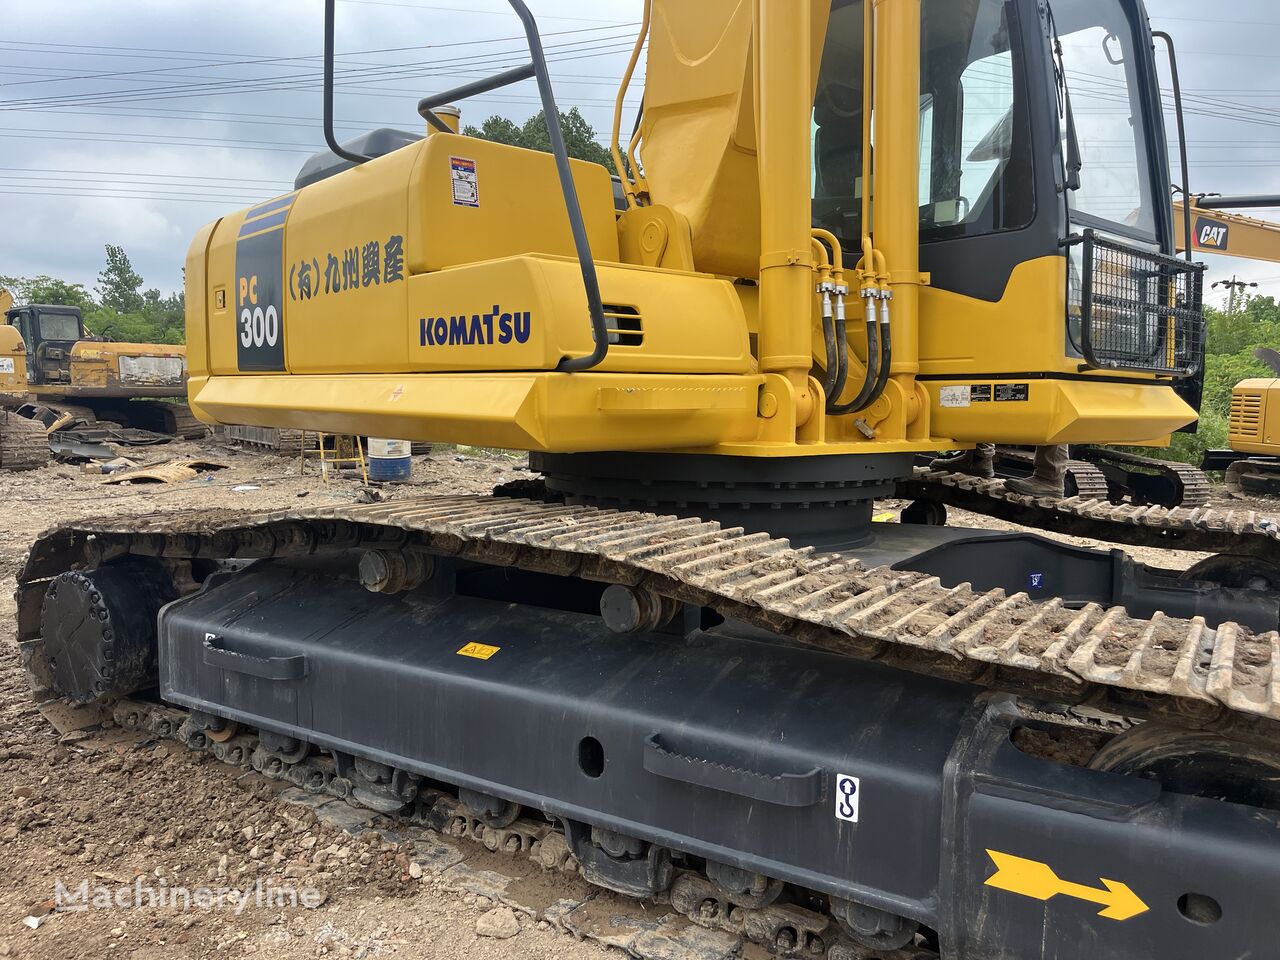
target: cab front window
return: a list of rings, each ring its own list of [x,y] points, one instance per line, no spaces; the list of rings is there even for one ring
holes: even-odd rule
[[[1137,240],[1157,241],[1156,198],[1165,196],[1163,185],[1158,192],[1154,185],[1151,143],[1137,54],[1138,31],[1125,7],[1117,0],[1051,0],[1052,24],[1062,50],[1061,71],[1065,73],[1065,100],[1071,112],[1062,125],[1063,153],[1068,165],[1069,203],[1073,222]]]
[[[68,314],[41,311],[39,318],[39,329],[41,341],[77,341],[80,337],[80,325],[76,316]]]

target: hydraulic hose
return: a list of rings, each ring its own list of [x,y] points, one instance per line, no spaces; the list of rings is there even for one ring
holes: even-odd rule
[[[884,324],[882,318],[887,316],[887,309],[883,305],[888,294],[880,281],[888,276],[883,256],[873,246],[869,238],[863,238],[863,257],[858,267],[866,321],[867,359],[863,383],[854,399],[844,404],[828,404],[828,415],[839,416],[862,410],[878,397],[876,390],[883,376],[887,383],[888,361],[884,354],[879,330]],[[842,338],[844,361],[847,382],[848,354],[847,338]],[[836,398],[844,391],[842,384]]]
[[[855,412],[867,406],[879,380],[881,362],[877,315],[878,292],[867,296],[868,291],[863,293],[866,312],[867,364],[862,386],[854,399],[844,404],[830,404],[827,411],[829,415],[838,416]],[[847,369],[847,340],[844,347],[845,365]]]
[[[828,399],[833,401],[843,394],[848,381],[848,332],[843,300],[839,300],[837,306],[837,313],[835,321],[835,337],[837,352],[837,361],[838,371],[836,379]]]
[[[880,367],[873,392],[866,405],[869,406],[879,400],[885,391],[890,374],[893,358],[892,333],[890,310],[890,306],[892,299],[892,292],[886,292],[881,300],[881,349],[882,355]]]
[[[837,349],[832,296],[835,287],[832,281],[831,264],[826,247],[815,236],[812,240],[812,246],[815,257],[815,272],[818,276],[817,291],[821,297],[821,321],[824,340],[826,372],[823,385],[825,399],[830,400],[838,378],[839,366],[837,359]]]
[[[843,251],[840,241],[832,232],[823,228],[813,228],[815,249],[820,249],[825,253],[826,247],[830,247],[831,279],[831,290],[834,295],[834,329],[828,335],[824,323],[824,335],[826,339],[827,377],[823,387],[828,404],[837,399],[844,391],[848,377],[848,353],[846,315],[846,299],[849,289],[845,279]]]

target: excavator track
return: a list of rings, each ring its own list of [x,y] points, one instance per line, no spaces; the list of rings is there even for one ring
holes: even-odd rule
[[[49,441],[44,425],[38,421],[28,419],[14,412],[0,411],[0,470],[26,471],[40,468],[47,465],[50,459]]]
[[[898,484],[897,494],[900,499],[928,502],[970,511],[1045,531],[1136,546],[1253,557],[1275,561],[1280,560],[1280,519],[1252,510],[1220,510],[1207,507],[1177,508],[1112,503],[1105,499],[1074,498],[1034,498],[1007,491],[1002,481],[985,480],[962,474],[917,469],[913,477]]]
[[[1109,486],[1105,474],[1093,464],[1080,459],[1073,459],[1068,462],[1066,476],[1066,488],[1069,495],[1090,499],[1106,499],[1109,495]],[[996,467],[1002,477],[1032,475],[1034,464],[1034,456],[1031,452],[1015,448],[998,447],[996,454]],[[1014,470],[1009,469],[1012,464]]]
[[[1087,447],[1073,449],[1076,456],[1091,463],[1102,473],[1110,488],[1110,499],[1117,502],[1127,499],[1132,503],[1170,507],[1196,508],[1208,504],[1211,489],[1207,475],[1201,470],[1189,464],[1160,460],[1109,447]]]
[[[1233,497],[1242,498],[1253,496],[1275,496],[1280,494],[1280,461],[1272,458],[1253,458],[1234,461],[1225,472],[1225,484],[1228,491]]]
[[[236,770],[256,772],[271,781],[290,785],[317,799],[334,798],[371,813],[381,832],[391,828],[398,842],[414,841],[438,856],[443,842],[472,844],[515,861],[530,861],[554,884],[566,884],[557,902],[540,913],[574,935],[621,947],[640,960],[719,960],[742,955],[744,941],[776,957],[834,960],[930,960],[936,953],[916,946],[870,949],[850,939],[830,913],[788,897],[765,903],[765,897],[729,893],[699,870],[683,865],[673,871],[669,890],[656,903],[625,900],[611,907],[603,935],[599,924],[577,925],[571,911],[581,905],[569,883],[584,873],[558,825],[528,809],[511,822],[497,826],[476,815],[455,794],[424,784],[399,813],[389,814],[361,804],[353,781],[337,775],[332,759],[317,753],[288,757],[268,748],[251,729],[227,727],[227,737],[200,727],[186,710],[143,700],[126,699],[114,704],[110,718],[124,730],[175,743],[191,751],[206,754]],[[500,896],[506,882],[521,885],[525,872],[517,867],[508,879],[499,865],[488,859],[485,863],[485,893]],[[684,919],[713,934],[681,931]],[[667,910],[682,920],[673,925],[662,918]],[[313,808],[317,801],[309,798],[305,805]]]
[[[881,567],[867,569],[854,558],[793,548],[785,541],[697,520],[481,496],[413,499],[373,505],[344,505],[250,516],[237,513],[184,512],[117,521],[81,522],[53,529],[37,540],[17,581],[19,636],[26,664],[36,662],[42,603],[49,580],[71,569],[93,568],[130,554],[175,560],[286,557],[372,546],[382,549],[406,547],[487,564],[640,587],[677,601],[705,608],[825,651],[1056,703],[1273,743],[1280,727],[1280,633],[1256,634],[1231,622],[1211,629],[1202,619],[1134,619],[1121,608],[1068,608],[1059,600],[1038,604],[1025,595],[945,586],[935,577]],[[1021,498],[994,498],[977,496],[1016,509],[1113,529],[1119,515],[1158,544],[1198,550],[1239,540],[1272,557],[1279,552],[1280,527],[1253,514],[1198,511],[1141,518],[1148,510],[1069,503],[1059,510]],[[962,499],[973,491],[971,478],[922,478],[905,485]]]
[[[132,400],[127,403],[111,407],[105,411],[108,416],[118,416],[126,426],[133,426],[176,437],[180,439],[201,439],[208,435],[209,427],[195,417],[186,403],[149,400]]]
[[[297,456],[302,450],[303,431],[280,428],[268,428],[239,425],[230,425],[223,428],[223,436],[226,442],[291,456]],[[314,445],[314,436],[310,445]]]

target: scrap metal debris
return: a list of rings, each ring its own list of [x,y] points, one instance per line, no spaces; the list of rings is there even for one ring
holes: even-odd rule
[[[177,459],[158,464],[148,465],[115,473],[104,480],[104,484],[137,483],[156,483],[169,484],[182,482],[194,479],[201,473],[225,469],[227,464],[214,461],[193,459]]]

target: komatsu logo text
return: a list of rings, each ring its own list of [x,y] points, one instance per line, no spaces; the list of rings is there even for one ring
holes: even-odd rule
[[[495,304],[490,313],[421,318],[420,323],[420,343],[421,347],[434,346],[485,345],[518,343],[523,344],[529,341],[531,330],[531,313],[527,311],[504,312]]]

